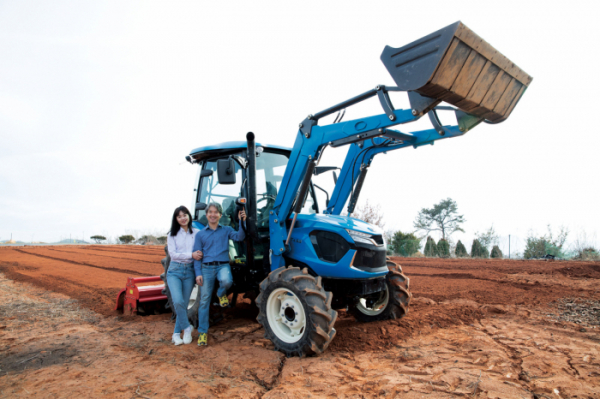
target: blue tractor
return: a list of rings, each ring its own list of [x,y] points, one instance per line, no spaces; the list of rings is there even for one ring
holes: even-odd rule
[[[247,235],[245,243],[230,242],[230,262],[234,283],[231,291],[235,294],[255,295],[259,313],[257,319],[276,348],[289,356],[305,356],[323,353],[335,336],[336,309],[347,309],[361,322],[401,318],[407,314],[410,301],[409,281],[400,266],[387,259],[385,238],[380,228],[349,216],[341,216],[344,209],[352,215],[373,158],[379,153],[432,144],[438,140],[462,136],[481,122],[498,123],[507,118],[531,81],[530,77],[462,23],[458,22],[400,48],[385,47],[381,59],[398,86],[380,86],[318,113],[309,116],[301,122],[292,148],[258,144],[253,133],[248,133],[245,141],[226,142],[194,149],[186,158],[198,168],[194,199],[194,226],[202,229],[207,223],[205,212],[208,203],[217,202],[223,206],[222,224],[238,228],[237,210],[245,206],[248,217],[245,227]],[[346,146],[348,151],[338,177],[334,173],[336,185],[324,208],[319,210],[311,177],[337,169],[318,165],[326,148]],[[340,113],[348,107],[376,96],[383,110],[381,114],[344,122]],[[427,114],[433,128],[419,131],[402,131],[391,128],[419,120]],[[395,109],[388,94],[393,91],[407,92],[411,109]],[[457,125],[443,125],[437,115],[438,110],[454,111]],[[319,126],[319,119],[335,113],[339,116],[332,124]],[[442,100],[454,106],[438,106]]]

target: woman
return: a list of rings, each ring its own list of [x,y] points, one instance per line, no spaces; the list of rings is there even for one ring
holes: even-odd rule
[[[167,238],[168,250],[171,260],[166,276],[171,298],[176,316],[176,321],[172,341],[175,345],[188,344],[192,342],[192,327],[189,323],[187,313],[187,308],[191,293],[194,286],[195,276],[193,264],[194,260],[202,260],[202,252],[198,251],[193,251],[196,233],[192,228],[192,218],[188,209],[184,206],[177,207],[173,214],[171,228]],[[182,340],[181,335],[182,330],[184,334]]]

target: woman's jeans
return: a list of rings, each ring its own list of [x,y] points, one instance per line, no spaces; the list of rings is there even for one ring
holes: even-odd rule
[[[185,264],[177,262],[171,262],[167,274],[167,282],[171,297],[174,309],[173,310],[176,315],[176,321],[174,331],[175,335],[190,326],[187,313],[187,309],[191,293],[195,284],[195,274],[193,264]]]
[[[207,333],[209,326],[209,307],[212,294],[214,288],[215,280],[219,280],[219,288],[216,294],[220,297],[224,296],[233,283],[231,271],[229,264],[225,263],[220,265],[202,265],[203,284],[201,288],[201,296],[198,313],[199,323],[198,332],[203,333]]]

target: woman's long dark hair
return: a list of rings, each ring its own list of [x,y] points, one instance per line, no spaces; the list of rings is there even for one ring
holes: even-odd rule
[[[185,206],[181,206],[177,208],[176,208],[173,214],[171,227],[170,232],[171,237],[175,237],[181,227],[177,220],[177,217],[180,212],[182,212],[188,215],[188,233],[192,233],[193,232],[192,227],[192,217],[190,212]]]

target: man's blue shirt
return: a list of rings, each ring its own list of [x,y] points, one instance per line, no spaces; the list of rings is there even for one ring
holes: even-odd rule
[[[211,229],[208,225],[196,234],[193,250],[194,252],[198,250],[202,251],[203,257],[202,261],[194,260],[194,268],[197,276],[202,276],[202,263],[215,262],[213,261],[224,262],[229,262],[229,239],[236,241],[242,241],[246,237],[240,222],[239,228],[237,232],[232,228],[228,226],[223,226],[219,224],[215,230]]]

